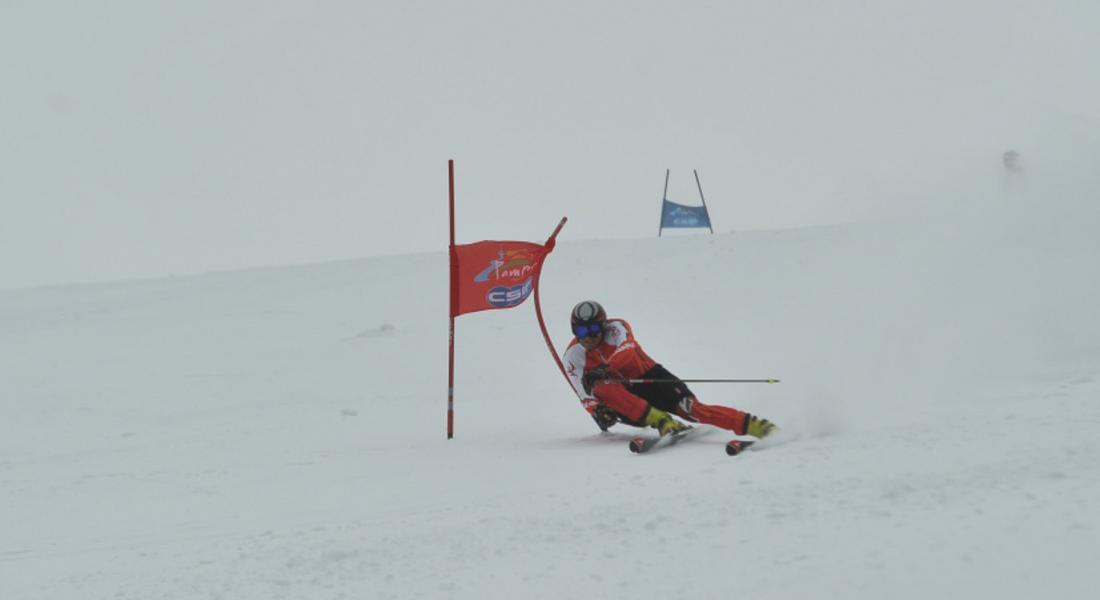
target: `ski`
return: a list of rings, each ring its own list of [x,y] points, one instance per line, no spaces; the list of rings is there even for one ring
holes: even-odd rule
[[[661,439],[647,436],[637,436],[630,440],[629,444],[629,448],[632,453],[639,454],[647,452],[654,448],[659,443]]]
[[[632,453],[639,454],[647,453],[656,449],[665,448],[676,444],[685,438],[704,431],[708,428],[689,428],[689,429],[663,437],[639,435],[631,439],[629,443],[629,448]],[[726,455],[735,456],[756,444],[759,440],[733,439],[726,443],[725,447]]]
[[[629,444],[630,451],[636,454],[640,454],[648,452],[658,448],[667,447],[674,445],[697,429],[689,428],[685,430],[677,433],[673,433],[663,437],[637,436],[632,439]]]
[[[742,440],[734,439],[726,444],[726,454],[730,456],[735,456],[751,446],[755,443],[755,441],[749,440]]]

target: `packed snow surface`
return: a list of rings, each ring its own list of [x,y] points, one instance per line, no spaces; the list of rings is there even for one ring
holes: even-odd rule
[[[630,426],[601,433],[581,408],[548,353],[530,301],[517,309],[464,315],[456,324],[455,439],[445,437],[447,382],[447,253],[438,253],[161,280],[0,292],[0,599],[149,599],[663,598],[1089,598],[1100,542],[1100,277],[1100,219],[1092,206],[1051,207],[1016,203],[886,221],[803,229],[560,243],[545,265],[540,299],[558,352],[568,341],[568,312],[574,302],[591,297],[631,324],[643,348],[680,377],[780,378],[780,385],[694,385],[701,400],[740,408],[776,421],[783,431],[772,444],[731,459],[722,452],[727,435],[717,430],[658,453],[636,457],[627,451]]]

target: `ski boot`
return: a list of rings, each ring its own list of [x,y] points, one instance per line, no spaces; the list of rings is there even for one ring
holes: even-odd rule
[[[753,436],[761,439],[777,431],[778,427],[773,423],[767,420],[750,414],[746,414],[746,418],[745,435]]]
[[[675,420],[669,413],[650,406],[644,418],[644,424],[657,429],[661,437],[677,433],[683,433],[692,427]]]

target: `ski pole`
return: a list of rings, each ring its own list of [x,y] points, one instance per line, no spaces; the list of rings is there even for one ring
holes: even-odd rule
[[[635,384],[675,383],[681,382],[686,383],[765,383],[772,384],[781,382],[777,379],[626,379],[624,383]]]

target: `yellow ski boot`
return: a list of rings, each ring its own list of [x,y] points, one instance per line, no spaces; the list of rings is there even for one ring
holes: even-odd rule
[[[777,431],[778,427],[773,423],[765,419],[757,417],[748,413],[746,416],[746,429],[745,434],[759,438],[763,438]]]
[[[650,407],[644,418],[645,425],[655,428],[662,437],[675,433],[679,433],[691,429],[691,427],[676,420],[669,413],[653,407]]]

